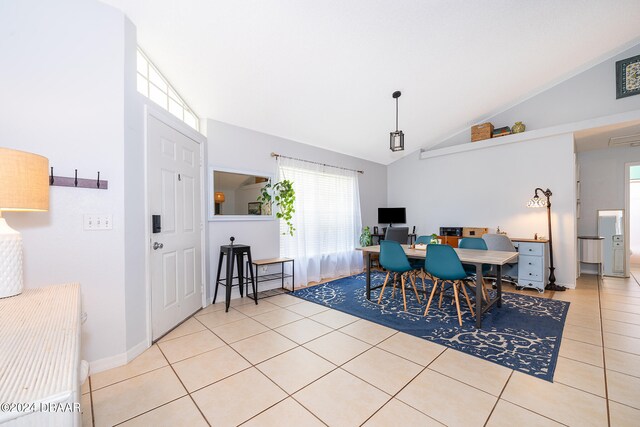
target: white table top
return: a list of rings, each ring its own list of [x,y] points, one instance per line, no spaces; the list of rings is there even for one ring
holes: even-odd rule
[[[29,403],[61,401],[72,394],[78,383],[80,311],[80,287],[77,283],[43,288],[25,289],[21,295],[0,299],[0,379],[0,403]],[[14,412],[4,412],[0,412],[0,423],[24,415],[22,411]]]
[[[480,263],[484,264],[501,265],[517,262],[518,257],[518,253],[516,252],[497,251],[470,249],[453,248],[462,262],[476,264]],[[408,245],[402,245],[407,257],[424,259],[428,250],[411,249]],[[380,253],[380,246],[376,245],[374,246],[369,246],[355,249],[368,253]]]

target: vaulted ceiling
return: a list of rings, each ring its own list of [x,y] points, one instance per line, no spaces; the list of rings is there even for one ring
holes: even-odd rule
[[[640,39],[640,0],[305,0],[105,0],[125,12],[137,27],[138,43],[198,115],[385,164],[390,163],[422,147],[428,147],[525,98],[603,60]],[[401,89],[399,124],[405,135],[405,152],[393,153],[389,150],[389,132],[395,129],[395,104],[391,94]]]

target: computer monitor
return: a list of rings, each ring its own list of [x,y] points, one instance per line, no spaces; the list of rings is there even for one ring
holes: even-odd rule
[[[378,224],[406,224],[406,208],[402,207],[396,207],[394,208],[378,208]]]

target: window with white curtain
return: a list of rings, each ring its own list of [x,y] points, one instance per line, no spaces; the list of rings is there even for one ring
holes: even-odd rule
[[[305,284],[327,278],[360,273],[363,267],[362,254],[356,250],[361,230],[361,216],[357,172],[353,171],[296,160],[279,157],[279,180],[287,179],[293,182],[296,198],[294,206],[293,224],[295,228],[294,236],[288,235],[285,222],[281,220],[280,251],[281,256],[295,259],[295,270],[296,284]]]

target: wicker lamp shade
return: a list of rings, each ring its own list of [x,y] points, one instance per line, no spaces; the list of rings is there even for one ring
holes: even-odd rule
[[[6,148],[0,148],[0,298],[10,297],[21,293],[23,289],[23,270],[22,265],[23,255],[22,250],[23,244],[21,234],[10,227],[2,216],[2,211],[48,211],[49,204],[48,160],[44,157],[34,154]]]
[[[48,159],[39,155],[6,148],[0,148],[0,211],[47,211],[49,207]]]

